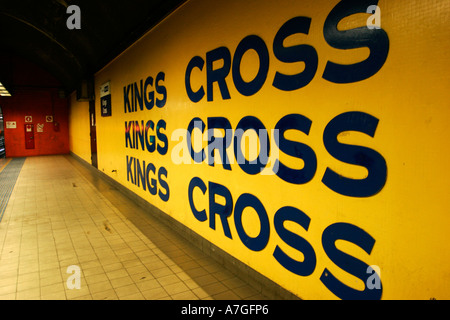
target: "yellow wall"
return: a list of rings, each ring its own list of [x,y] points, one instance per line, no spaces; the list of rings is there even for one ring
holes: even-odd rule
[[[77,155],[89,163],[91,163],[91,156],[90,133],[89,102],[81,102],[77,101],[76,96],[76,91],[70,95],[70,106],[69,127],[69,131],[70,151]]]
[[[366,298],[399,299],[450,299],[449,242],[450,172],[447,167],[450,160],[448,124],[450,120],[449,101],[449,3],[444,1],[379,1],[381,29],[368,30],[366,23],[371,15],[362,12],[377,1],[284,1],[191,0],[171,15],[95,76],[99,169],[230,254],[300,297],[306,299]],[[271,139],[271,160],[263,174],[247,174],[236,162],[232,141],[226,153],[234,162],[227,171],[216,156],[214,165],[177,163],[176,155],[186,146],[186,131],[192,119],[198,117],[206,124],[214,117],[226,117],[233,131],[246,116],[257,117],[268,131]],[[236,85],[233,69],[236,49],[257,44],[262,53],[267,48],[269,61],[266,80],[247,96],[237,89],[247,88],[245,83]],[[159,133],[168,140],[168,153],[126,147],[127,137],[125,128],[133,121],[153,121],[155,127],[161,119],[167,124]],[[129,86],[152,77],[154,81],[161,71],[166,75],[154,97],[163,100],[162,87],[167,90],[167,100],[163,107],[126,112],[126,101],[132,100]],[[223,99],[217,83],[213,83],[213,101],[207,100],[207,53],[223,46],[230,54],[230,70],[226,78],[230,99]],[[135,178],[134,159],[153,165],[156,173],[149,171],[149,180],[158,183],[156,196],[131,182]],[[244,81],[250,83],[255,79],[261,61],[256,52],[251,49],[241,56],[240,72]],[[214,215],[215,227],[211,226],[210,201],[220,210],[226,199],[213,193],[232,195],[232,210],[227,220],[230,229],[227,237],[219,214]],[[188,78],[194,92],[204,87],[205,96],[196,103],[188,97],[185,81],[187,67],[194,56],[205,62],[203,68],[195,67]],[[273,84],[277,72],[292,76],[300,73],[304,83],[289,91],[277,89]],[[111,86],[112,116],[101,117],[99,87],[109,81]],[[353,79],[349,78],[351,66],[329,75],[329,62],[340,65],[354,65],[368,59],[369,74],[363,76],[363,66],[356,65]],[[74,129],[71,138],[74,153],[86,157],[86,142],[73,139],[79,129]],[[192,199],[198,211],[206,210],[197,219],[191,209],[188,189],[192,181],[200,183],[193,188]],[[282,144],[274,142],[274,128],[286,130]],[[281,44],[288,48],[294,62],[290,63],[282,58]],[[276,159],[292,170],[274,174]],[[242,215],[242,226],[235,227],[236,203]],[[71,123],[78,123],[78,117],[86,115],[74,111]],[[335,189],[327,179],[334,177],[330,170],[337,173]],[[211,65],[214,71],[225,63],[220,59]],[[355,34],[346,39],[345,31],[356,28]],[[276,34],[285,41],[274,48]],[[256,207],[265,224],[262,228],[256,211],[249,206]],[[337,30],[333,30],[332,13],[336,13]],[[366,269],[371,265],[376,265],[377,275]],[[164,142],[156,136],[156,143],[164,147]],[[284,85],[293,85],[293,76]],[[148,89],[157,90],[155,81]],[[203,194],[200,181],[207,187]],[[253,42],[245,37],[255,35]],[[311,76],[306,76],[306,70],[312,70]],[[377,56],[382,63],[376,66]],[[346,11],[352,15],[344,19]]]

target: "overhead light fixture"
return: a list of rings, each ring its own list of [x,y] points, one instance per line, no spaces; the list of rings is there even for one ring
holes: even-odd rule
[[[8,90],[4,87],[2,83],[0,81],[0,96],[11,96],[11,95]]]

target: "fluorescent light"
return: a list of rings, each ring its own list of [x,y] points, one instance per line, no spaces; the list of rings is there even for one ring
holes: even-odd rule
[[[8,91],[3,85],[0,81],[0,96],[11,96],[11,95]]]

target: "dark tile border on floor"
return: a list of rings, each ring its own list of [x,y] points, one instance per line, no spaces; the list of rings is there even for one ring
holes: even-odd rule
[[[13,158],[9,161],[5,162],[4,166],[1,167],[0,174],[0,223],[12,192],[14,188],[19,175],[25,161],[27,157],[21,157],[19,158]]]
[[[134,193],[122,185],[72,152],[66,156],[70,163],[71,158],[95,175],[119,191],[141,207],[144,211],[162,222],[203,252],[207,256],[212,258],[226,269],[246,282],[258,292],[272,299],[279,300],[300,300],[300,298],[283,288],[279,285],[235,258],[209,241],[199,235],[179,222]]]

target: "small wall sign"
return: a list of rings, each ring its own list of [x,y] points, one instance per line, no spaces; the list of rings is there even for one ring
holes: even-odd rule
[[[102,117],[106,117],[111,116],[111,93],[110,82],[107,82],[100,86],[100,99],[101,115]]]
[[[17,127],[16,121],[7,121],[6,124],[6,129],[16,129]]]

